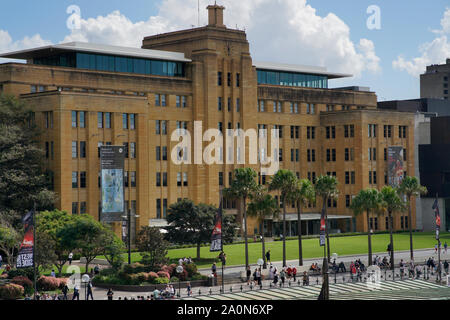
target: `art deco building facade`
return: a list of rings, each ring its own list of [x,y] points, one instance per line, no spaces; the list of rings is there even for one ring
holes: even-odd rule
[[[403,146],[406,151],[404,159],[408,174],[414,170],[414,114],[377,110],[377,95],[364,88],[354,87],[328,90],[328,81],[345,75],[328,72],[323,68],[253,62],[245,32],[226,28],[223,22],[223,7],[210,5],[208,26],[146,37],[141,49],[137,49],[79,43],[56,45],[6,54],[2,57],[27,60],[27,64],[7,63],[0,65],[0,91],[18,96],[33,108],[37,122],[44,132],[41,138],[42,147],[46,150],[46,166],[55,190],[59,196],[57,207],[74,214],[85,213],[98,217],[100,197],[99,162],[99,145],[125,145],[127,152],[126,162],[125,197],[128,209],[140,216],[133,222],[133,230],[145,225],[163,226],[169,205],[183,198],[218,205],[220,189],[229,186],[234,168],[249,166],[261,173],[261,165],[223,164],[175,164],[171,159],[171,152],[178,142],[171,140],[171,133],[181,127],[194,134],[194,121],[201,121],[203,129],[216,128],[224,131],[230,128],[279,130],[280,145],[278,150],[280,167],[293,170],[299,177],[313,179],[324,174],[336,175],[339,182],[339,200],[328,204],[333,229],[367,231],[366,221],[363,216],[354,218],[349,207],[351,197],[366,187],[381,188],[387,181],[387,146]],[[303,231],[316,234],[321,202],[305,209]],[[373,216],[373,230],[386,230],[386,216]],[[288,216],[290,231],[296,231],[296,209],[289,206]],[[407,222],[405,213],[396,217],[395,228],[400,229],[416,221]],[[239,205],[228,200],[225,205],[227,214],[239,214]],[[269,232],[279,233],[279,223],[267,221]],[[249,226],[249,234],[259,229],[252,221]],[[259,183],[268,183],[269,177],[260,174]],[[230,157],[225,147],[220,157]],[[247,160],[250,152],[248,146],[244,151]],[[210,142],[203,142],[204,149]]]

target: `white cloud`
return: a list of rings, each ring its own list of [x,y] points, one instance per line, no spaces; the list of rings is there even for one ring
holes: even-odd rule
[[[329,70],[354,74],[358,76],[365,71],[380,72],[380,59],[376,56],[375,47],[372,41],[365,39],[361,39],[356,44],[351,40],[349,27],[338,17],[332,13],[322,17],[317,14],[315,9],[307,4],[306,0],[247,0],[243,1],[229,0],[218,1],[226,7],[224,22],[229,28],[245,28],[250,42],[253,59],[268,61],[326,66]],[[84,41],[137,47],[141,46],[143,37],[160,33],[189,28],[193,25],[197,25],[197,0],[162,0],[158,15],[150,17],[147,21],[133,22],[118,11],[95,18],[81,19],[80,29],[74,30],[63,41]],[[200,0],[200,25],[205,25],[207,21],[206,6],[213,1]]]
[[[433,64],[438,64],[445,63],[446,59],[450,57],[450,42],[448,38],[450,34],[450,8],[447,8],[441,21],[441,25],[442,29],[432,31],[439,36],[430,42],[426,42],[419,47],[420,56],[407,61],[401,54],[392,62],[393,68],[398,70],[407,72],[414,77],[418,77],[425,72],[427,66]]]
[[[4,53],[9,52],[21,50],[29,48],[51,45],[51,41],[46,40],[42,39],[40,35],[36,34],[31,37],[26,36],[21,40],[14,41],[8,32],[4,30],[0,29],[0,53]],[[15,60],[9,59],[4,59],[0,58],[0,63],[11,61]]]

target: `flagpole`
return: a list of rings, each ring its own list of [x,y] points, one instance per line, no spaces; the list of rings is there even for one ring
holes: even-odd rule
[[[34,201],[34,206],[32,219],[33,235],[33,263],[34,277],[33,281],[34,291],[34,300],[36,300],[37,287],[36,282],[36,257],[35,253],[36,243],[36,223],[35,219],[36,211],[36,204]]]
[[[223,208],[223,197],[222,190],[220,190],[220,209],[221,213],[220,217],[221,221],[220,220],[221,228],[221,246],[222,264],[222,294],[224,294],[224,270],[225,258],[225,254],[223,250]]]
[[[436,225],[436,236],[438,243],[438,264],[439,274],[438,272],[439,281],[441,281],[441,257],[440,253],[441,249],[440,235],[439,228],[440,230],[440,225]],[[438,205],[438,193],[436,193],[436,202]],[[440,216],[440,213],[439,214]]]

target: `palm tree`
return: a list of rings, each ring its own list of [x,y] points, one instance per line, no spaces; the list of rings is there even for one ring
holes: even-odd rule
[[[322,211],[323,211],[325,217],[325,221],[326,225],[328,225],[326,208],[328,199],[336,199],[338,195],[338,187],[337,189],[338,183],[336,177],[332,176],[321,176],[316,180],[315,189],[316,195],[322,198],[323,207]],[[329,239],[328,226],[326,228],[327,248],[327,259],[330,263],[330,250]]]
[[[240,199],[243,207],[243,216],[244,224],[243,229],[245,245],[245,262],[246,270],[249,264],[248,251],[247,226],[247,207],[246,202],[250,195],[257,189],[258,185],[256,181],[257,175],[256,171],[251,168],[237,168],[234,173],[234,179],[232,182],[230,187],[223,190],[224,197],[229,198],[236,198]]]
[[[265,243],[265,238],[264,221],[267,219],[273,218],[277,216],[279,212],[279,208],[277,203],[275,199],[269,194],[268,194],[266,189],[260,187],[255,193],[251,195],[251,201],[248,206],[248,215],[257,218],[258,222],[261,226],[260,233],[261,231],[262,245],[262,258],[264,262],[264,268],[266,268]]]
[[[292,171],[284,169],[280,169],[273,177],[269,185],[269,191],[279,190],[281,194],[280,196],[283,206],[283,267],[287,266],[286,265],[286,203],[289,199],[289,195],[294,189],[296,185],[296,181],[297,179],[295,175]]]
[[[410,237],[410,258],[412,262],[414,258],[413,253],[413,241],[412,232],[411,207],[411,203],[412,197],[416,197],[427,193],[427,187],[421,186],[417,178],[413,177],[407,176],[402,181],[398,189],[399,193],[404,195],[407,197],[408,209],[408,221]]]
[[[302,248],[302,236],[301,219],[302,207],[305,207],[309,203],[315,202],[315,191],[312,183],[307,179],[300,179],[302,180],[297,179],[295,189],[291,192],[289,196],[291,201],[297,205],[298,236],[299,256],[299,265],[301,266],[303,265]]]
[[[380,192],[382,200],[381,206],[385,212],[386,210],[388,214],[388,224],[390,235],[390,259],[391,269],[394,270],[394,255],[393,232],[393,216],[392,218],[393,213],[402,211],[404,209],[404,205],[398,194],[397,190],[389,186],[384,186]]]
[[[355,216],[360,214],[366,212],[367,223],[368,233],[368,262],[370,267],[372,264],[372,250],[371,235],[372,231],[370,227],[370,213],[374,212],[378,213],[381,207],[381,197],[379,192],[375,189],[370,188],[361,190],[353,199],[350,206],[353,211]]]

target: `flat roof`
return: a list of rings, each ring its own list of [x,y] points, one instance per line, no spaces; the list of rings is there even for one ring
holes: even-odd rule
[[[12,52],[0,54],[0,58],[23,59],[25,60],[42,57],[52,54],[67,52],[75,52],[96,53],[108,55],[132,57],[141,58],[182,62],[191,62],[191,60],[186,58],[185,57],[184,53],[158,50],[136,48],[87,43],[83,42],[69,42],[71,43],[58,44]]]
[[[258,69],[264,70],[275,71],[287,72],[300,73],[316,75],[322,75],[326,76],[330,79],[339,78],[353,77],[353,74],[344,74],[340,73],[328,72],[325,67],[312,66],[300,65],[288,64],[284,64],[268,62],[254,62],[254,66]]]

